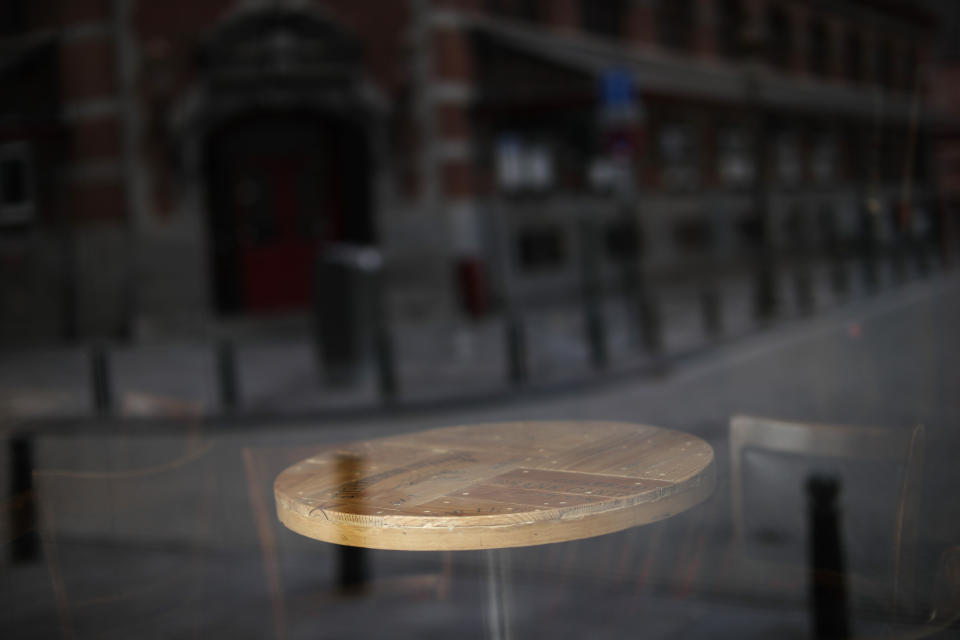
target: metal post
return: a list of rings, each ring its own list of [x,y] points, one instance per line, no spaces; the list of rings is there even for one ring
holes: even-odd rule
[[[355,593],[362,590],[368,584],[367,557],[366,550],[361,547],[338,545],[338,586],[342,591]],[[337,457],[337,474],[340,482],[339,497],[343,499],[349,499],[359,504],[363,502],[363,486],[360,481],[362,474],[362,460],[358,456],[346,454]]]
[[[812,280],[808,265],[805,260],[799,265],[798,265],[794,280],[795,294],[798,308],[801,314],[806,315],[810,314],[813,309],[813,299]]]
[[[644,348],[652,355],[659,356],[663,350],[663,337],[660,307],[655,296],[645,290],[638,303],[642,338]]]
[[[227,411],[235,411],[239,405],[239,395],[234,344],[228,340],[222,340],[218,343],[216,354],[221,407]]]
[[[815,640],[845,640],[850,637],[844,557],[841,543],[840,520],[836,503],[840,486],[836,479],[816,476],[808,480],[807,487],[809,506],[809,538],[810,542],[809,561],[811,579],[810,590],[814,635]]]
[[[398,382],[396,368],[396,361],[392,333],[390,329],[390,316],[387,303],[383,272],[371,273],[372,285],[369,292],[371,296],[369,307],[373,334],[373,346],[377,375],[378,388],[381,399],[385,404],[390,404],[396,400],[398,393]]]
[[[772,320],[776,314],[777,309],[776,279],[768,248],[764,247],[759,250],[761,254],[754,264],[754,316],[760,322],[766,322]]]
[[[39,555],[39,546],[36,531],[36,516],[32,482],[33,462],[33,451],[32,442],[28,436],[18,435],[9,440],[10,468],[10,489],[12,509],[10,516],[10,525],[12,532],[10,548],[10,558],[13,563],[24,563],[36,560]]]
[[[753,124],[751,131],[754,145],[756,173],[753,188],[753,203],[758,245],[756,249],[754,268],[754,310],[756,318],[762,322],[770,320],[776,315],[778,305],[775,249],[772,236],[773,219],[770,198],[772,183],[769,139],[771,130],[770,113],[765,103],[761,86],[762,63],[758,59],[750,61],[746,68],[744,93]],[[757,55],[761,49],[752,52]]]
[[[846,296],[849,292],[849,281],[844,253],[839,249],[831,251],[829,258],[829,271],[831,288],[837,297],[841,297]]]
[[[513,637],[511,623],[511,609],[512,599],[510,577],[510,562],[509,549],[489,549],[484,552],[486,561],[487,573],[487,614],[486,618],[488,635],[491,640],[509,640]]]
[[[507,311],[505,321],[505,337],[508,372],[508,377],[511,383],[518,386],[524,384],[528,378],[525,327],[521,318],[512,311]]]
[[[860,255],[864,286],[868,294],[876,293],[878,286],[876,234],[875,229],[875,212],[873,203],[866,203],[861,213]]]
[[[715,338],[719,336],[723,330],[723,321],[721,309],[721,300],[715,284],[709,284],[702,287],[700,293],[700,300],[704,329],[708,336]]]
[[[602,297],[600,289],[597,259],[596,242],[593,225],[585,219],[580,222],[582,281],[582,298],[586,338],[592,364],[597,369],[603,368],[607,365],[608,357],[606,341],[606,328],[601,307]]]
[[[374,352],[376,363],[378,388],[382,402],[391,403],[396,399],[398,388],[395,366],[394,352],[392,338],[389,330],[384,322],[378,322],[374,332]]]
[[[90,358],[91,362],[91,379],[94,410],[101,415],[108,414],[112,408],[112,396],[110,383],[109,357],[105,344],[98,343],[92,347]]]

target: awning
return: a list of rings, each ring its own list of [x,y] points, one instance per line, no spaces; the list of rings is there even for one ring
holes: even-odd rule
[[[556,32],[543,27],[532,27],[519,22],[472,14],[465,19],[469,28],[519,51],[596,76],[611,68],[628,69],[634,71],[640,92],[714,102],[777,108],[825,115],[876,118],[879,113],[886,121],[910,119],[913,111],[911,97],[902,94],[892,95],[883,92],[800,78],[789,77],[760,65],[698,59],[669,53],[659,49],[631,46],[584,34]],[[920,119],[927,119],[922,111]]]

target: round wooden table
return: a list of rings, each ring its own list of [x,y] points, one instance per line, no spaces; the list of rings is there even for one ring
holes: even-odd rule
[[[280,520],[291,530],[314,539],[353,547],[400,550],[488,550],[487,625],[491,639],[511,639],[508,548],[583,539],[664,519],[697,505],[712,493],[715,481],[714,450],[703,440],[678,431],[625,423],[555,421],[503,423],[453,427],[329,447],[281,472],[273,485]]]
[[[713,449],[703,440],[685,433],[649,426],[607,422],[543,421],[458,426],[329,447],[281,472],[274,485],[278,516],[287,528],[310,538],[347,546],[400,550],[467,550],[508,548],[588,538],[667,518],[702,502],[712,493],[715,477]]]

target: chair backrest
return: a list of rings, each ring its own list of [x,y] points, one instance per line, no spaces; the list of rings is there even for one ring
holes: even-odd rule
[[[730,422],[731,488],[735,536],[744,554],[773,563],[803,565],[806,561],[807,527],[807,505],[804,489],[807,478],[814,474],[829,474],[841,482],[840,521],[848,570],[889,587],[890,603],[897,608],[912,606],[915,546],[919,500],[922,482],[922,455],[924,431],[921,425],[905,430],[804,423],[737,415]]]
[[[120,470],[35,470],[34,483],[39,508],[42,542],[64,637],[97,637],[146,635],[165,628],[172,632],[186,621],[199,619],[191,614],[203,605],[201,596],[206,557],[216,545],[211,516],[217,512],[212,503],[216,497],[216,471],[209,462],[213,443],[194,443],[182,456],[158,464]]]

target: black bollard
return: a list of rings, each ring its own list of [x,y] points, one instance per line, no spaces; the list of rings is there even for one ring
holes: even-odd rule
[[[342,592],[357,593],[363,590],[368,582],[367,559],[366,550],[361,547],[338,545],[338,571],[337,576],[338,586]],[[358,456],[350,454],[342,454],[337,457],[337,472],[340,482],[340,486],[335,495],[336,499],[348,500],[362,506],[364,495],[364,485],[362,477],[362,461]]]
[[[835,256],[830,258],[829,274],[831,287],[834,294],[838,297],[845,297],[849,292],[849,280],[845,263],[842,256]]]
[[[720,296],[715,286],[704,286],[700,291],[700,303],[704,330],[709,337],[714,338],[718,337],[723,331],[723,321],[722,317]]]
[[[374,354],[376,363],[378,388],[381,399],[384,403],[392,403],[397,398],[398,388],[392,337],[388,328],[382,323],[378,323],[374,330]]]
[[[507,353],[508,378],[511,384],[518,386],[524,384],[528,378],[525,328],[522,319],[513,313],[507,313],[505,321],[505,341]]]
[[[837,480],[829,477],[814,476],[807,481],[809,542],[810,598],[815,640],[843,640],[849,637],[849,620],[845,568],[838,506],[837,501],[840,488]]]
[[[605,368],[608,363],[608,355],[606,341],[606,329],[603,316],[600,310],[598,301],[591,296],[587,296],[584,301],[585,307],[585,319],[586,335],[588,343],[591,363],[597,369]]]
[[[237,375],[235,350],[232,342],[223,340],[218,343],[216,355],[221,407],[226,411],[235,411],[239,405],[239,393]]]
[[[638,303],[641,335],[644,348],[652,355],[660,355],[663,350],[663,337],[661,315],[658,303],[654,297],[645,292]]]
[[[16,564],[35,561],[39,556],[39,539],[37,534],[35,505],[32,482],[33,462],[33,452],[32,441],[26,436],[18,435],[9,440],[10,466],[10,488],[12,509],[10,515],[11,541],[9,549],[11,561]]]
[[[876,293],[879,287],[879,278],[878,251],[873,241],[869,239],[864,239],[860,249],[860,255],[862,278],[865,292],[869,295]]]
[[[581,295],[583,307],[585,335],[592,365],[598,369],[606,367],[608,360],[606,340],[606,327],[601,306],[603,297],[599,280],[598,251],[595,225],[591,221],[584,219],[580,221],[581,253]]]
[[[762,259],[754,267],[754,279],[753,304],[754,316],[758,322],[766,322],[772,320],[776,314],[777,306],[776,279],[772,270],[772,266],[768,260]]]
[[[898,244],[891,249],[891,263],[893,280],[894,284],[901,285],[908,280],[906,256],[906,249],[900,241]]]
[[[796,271],[794,282],[796,300],[798,309],[801,314],[806,315],[810,314],[813,309],[813,290],[811,274],[809,270],[806,266],[802,266]]]
[[[96,344],[91,351],[91,381],[94,409],[100,415],[106,415],[111,411],[113,402],[110,381],[109,358],[106,346],[102,344]]]
[[[927,250],[927,246],[923,240],[915,240],[913,246],[914,261],[916,265],[916,270],[919,277],[925,277],[929,276],[931,271],[930,256]]]

